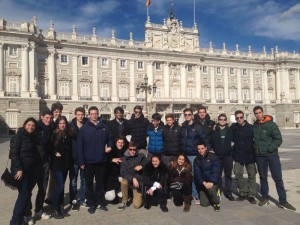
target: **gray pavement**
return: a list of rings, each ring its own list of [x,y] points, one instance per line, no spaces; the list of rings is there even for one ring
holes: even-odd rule
[[[164,213],[157,207],[153,207],[149,210],[142,209],[135,209],[131,206],[120,212],[116,210],[117,205],[108,204],[109,212],[96,211],[95,215],[89,215],[86,208],[81,208],[79,212],[74,212],[70,211],[71,216],[61,220],[49,219],[51,220],[39,220],[35,224],[46,225],[68,225],[70,224],[75,225],[87,224],[91,225],[98,224],[108,225],[112,224],[117,225],[121,224],[142,225],[161,225],[165,224],[172,225],[186,224],[184,225],[201,224],[241,224],[245,225],[260,224],[268,225],[287,224],[300,224],[300,180],[299,176],[300,170],[300,134],[299,130],[282,130],[284,142],[280,150],[283,172],[283,176],[289,202],[297,208],[296,212],[281,209],[276,206],[278,197],[276,191],[274,183],[271,178],[269,180],[271,201],[269,205],[262,207],[255,205],[251,205],[248,201],[240,202],[229,202],[226,198],[222,198],[220,212],[214,212],[213,207],[204,208],[200,206],[192,205],[190,213],[182,213],[182,207],[176,207],[172,202],[168,202],[169,213]],[[17,191],[13,191],[6,187],[0,181],[0,225],[4,225],[9,224],[9,222],[17,195]],[[5,168],[8,152],[8,139],[1,138],[0,141],[0,171],[3,172]],[[259,179],[257,175],[257,186],[259,191]],[[65,208],[69,211],[70,207],[66,204]],[[36,189],[33,194],[33,199],[35,199]],[[235,194],[237,193],[236,186],[234,183]],[[68,184],[66,184],[66,192],[68,189]],[[68,194],[66,194],[66,201],[67,203]],[[51,210],[46,207],[46,210]]]

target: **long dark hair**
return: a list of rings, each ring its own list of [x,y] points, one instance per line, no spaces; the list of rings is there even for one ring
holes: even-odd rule
[[[57,146],[62,136],[69,136],[67,137],[72,138],[73,134],[72,130],[71,130],[67,120],[65,116],[60,116],[59,118],[58,116],[56,123],[57,121],[57,126],[54,131],[54,133],[53,131],[55,137],[56,137],[54,141],[54,146]],[[65,122],[66,126],[65,130],[61,130],[59,129],[59,125],[60,121],[62,121],[63,120]]]
[[[170,164],[169,167],[169,171],[175,171],[179,165],[178,164],[178,158],[181,156],[183,156],[185,160],[184,164],[181,166],[183,167],[187,170],[185,171],[192,172],[192,168],[190,163],[186,155],[187,154],[181,153],[179,153]]]
[[[34,134],[36,132],[37,128],[37,122],[35,118],[31,117],[30,117],[26,119],[23,124],[22,128],[23,128],[26,132],[25,127],[28,122],[33,122],[35,124],[35,128],[33,132]]]

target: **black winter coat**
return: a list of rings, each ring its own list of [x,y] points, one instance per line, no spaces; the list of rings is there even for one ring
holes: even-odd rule
[[[164,153],[165,155],[170,156],[175,156],[182,152],[183,152],[181,148],[181,128],[177,123],[170,127],[167,125],[164,126],[163,129],[162,133],[163,137]]]
[[[132,116],[130,120],[129,121],[130,135],[132,135],[131,140],[137,143],[138,150],[139,149],[146,149],[147,145],[147,128],[149,124],[150,123],[148,119],[144,118],[144,116],[145,115],[141,114],[140,118],[136,119],[134,114],[132,114]]]
[[[218,124],[215,129],[212,133],[212,140],[211,138],[212,143],[212,147],[216,155],[220,158],[224,158],[224,157],[232,155],[232,148],[231,144],[233,137],[232,130],[227,126],[223,129],[227,129],[225,136],[224,146],[223,144],[220,132],[221,129]]]
[[[195,116],[194,114],[194,119],[196,123],[197,123],[205,130],[206,136],[210,144],[211,142],[212,134],[214,126],[215,126],[215,122],[211,120],[210,121],[210,116],[207,114],[204,120],[205,121],[201,121],[199,116],[197,113]]]
[[[197,147],[197,142],[201,140],[202,141],[204,141],[207,145],[208,148],[210,148],[210,144],[209,144],[204,130],[198,123],[194,122],[193,123],[192,125],[188,125],[185,123],[183,123],[181,130],[181,148],[185,153],[186,155],[191,156],[195,156],[198,154]]]
[[[157,182],[163,187],[164,187],[166,179],[167,170],[167,166],[161,161],[158,167],[156,169],[152,164],[152,162],[147,163],[143,171],[143,182],[144,186],[148,187],[152,187],[155,182]]]
[[[232,130],[233,134],[233,140],[234,144],[233,149],[233,160],[241,164],[248,164],[253,163],[255,162],[254,151],[254,144],[253,140],[254,136],[253,130],[253,126],[246,121],[245,122],[244,126],[240,126],[236,123],[233,123],[230,128]]]
[[[213,153],[209,152],[205,152],[207,153],[203,156],[199,155],[195,158],[193,166],[194,170],[194,179],[195,183],[199,185],[203,185],[203,182],[211,182],[214,184],[219,184],[220,178],[221,165],[219,160],[217,156]]]
[[[78,164],[77,150],[77,146],[76,143],[79,132],[79,129],[81,128],[78,128],[77,123],[77,121],[75,117],[69,124],[70,128],[71,129],[73,134],[72,137],[72,156],[73,162],[74,164]],[[83,126],[88,120],[87,118],[84,118],[83,122]]]
[[[58,134],[54,134],[54,141],[56,142],[57,139],[60,138],[59,139],[57,143],[54,144],[54,149],[52,157],[52,161],[51,164],[50,169],[56,171],[65,171],[69,170],[72,162],[72,153],[71,149],[72,143],[71,137],[67,134],[63,134],[59,137]],[[56,153],[60,153],[61,155],[59,158],[58,156],[57,158]]]
[[[10,149],[11,163],[11,169],[14,171],[26,171],[31,170],[35,167],[39,160],[39,154],[36,146],[37,142],[37,137],[35,133],[30,133],[26,132],[23,128],[20,128],[13,138],[13,140],[11,143]]]
[[[115,146],[115,141],[117,137],[121,136],[126,137],[129,133],[129,122],[128,120],[123,118],[122,121],[122,125],[120,125],[118,121],[115,119],[112,120],[107,123],[111,131],[112,140],[113,142],[113,146]],[[127,143],[125,143],[126,145],[127,147]]]
[[[40,161],[43,162],[49,162],[52,155],[53,149],[53,139],[52,135],[53,131],[51,127],[51,125],[47,126],[40,120],[38,122],[37,133],[38,131],[38,144],[37,146],[39,151],[40,157]]]

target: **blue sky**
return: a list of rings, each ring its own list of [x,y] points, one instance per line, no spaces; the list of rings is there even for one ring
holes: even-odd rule
[[[277,45],[279,46],[279,51],[300,52],[300,0],[196,0],[196,21],[200,34],[200,46],[207,48],[211,40],[215,48],[221,49],[224,41],[228,50],[235,50],[235,45],[239,43],[239,49],[243,51],[247,51],[248,45],[252,45],[252,51],[261,52],[264,45],[268,52]],[[75,24],[78,33],[85,34],[92,34],[92,28],[97,27],[97,35],[102,36],[110,36],[113,28],[116,32],[116,38],[129,39],[129,32],[133,32],[133,36],[134,40],[144,40],[144,25],[146,18],[145,0],[37,0],[0,0],[0,17],[10,21],[30,21],[33,16],[37,16],[38,22],[38,26],[42,29],[49,29],[49,20],[54,19],[54,27],[56,31],[68,32],[72,32],[72,25]],[[193,14],[193,4],[194,0],[174,0],[176,18],[183,21],[183,27],[192,27],[194,19]],[[149,9],[149,13],[151,18],[151,22],[162,24],[164,18],[167,18],[170,8],[170,0],[152,0]]]

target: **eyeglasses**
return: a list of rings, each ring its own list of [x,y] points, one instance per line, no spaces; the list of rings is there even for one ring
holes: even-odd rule
[[[220,119],[218,120],[220,121],[227,121],[227,119],[222,118]]]
[[[241,117],[237,117],[234,119],[238,120],[241,119],[241,120],[245,118],[242,116]]]
[[[130,148],[127,150],[132,151],[136,151],[136,148]]]
[[[135,114],[141,114],[141,111],[134,111]]]
[[[184,116],[192,116],[192,114],[184,114]]]

